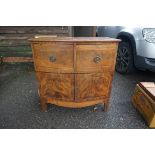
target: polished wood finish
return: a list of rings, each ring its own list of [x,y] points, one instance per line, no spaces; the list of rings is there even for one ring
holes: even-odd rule
[[[109,75],[105,73],[91,73],[93,74],[88,73],[86,74],[77,74],[76,87],[76,92],[75,96],[76,96],[75,100],[78,101],[90,100],[97,99],[106,98],[108,97],[108,93],[110,84],[111,75]]]
[[[111,68],[114,60],[113,55],[115,54],[114,52],[116,48],[116,44],[110,43],[102,45],[76,45],[77,57],[77,62],[76,60],[77,66],[77,71],[80,72],[103,72],[103,70],[106,66],[107,67]],[[98,57],[100,59],[99,62],[96,62],[94,59]]]
[[[37,76],[39,81],[40,81],[41,85],[40,86],[40,91],[43,96],[47,96],[51,98],[60,99],[58,100],[74,101],[74,74],[59,74],[51,73],[37,72]]]
[[[43,70],[44,72],[44,68],[49,68],[51,72],[57,72],[55,73],[62,72],[74,72],[73,65],[73,45],[58,44],[52,43],[46,43],[42,44],[35,44],[33,45],[35,61],[36,71],[38,66],[43,68],[42,72]],[[55,59],[52,63],[50,59],[51,58],[54,57]]]
[[[105,37],[46,37],[42,38],[36,38],[28,39],[32,42],[41,42],[39,43],[43,42],[45,43],[53,41],[51,42],[62,42],[62,43],[66,42],[70,44],[71,43],[94,43],[96,44],[105,42],[112,43],[117,43],[121,40],[117,39],[116,39]]]
[[[32,45],[33,54],[34,62],[37,78],[39,82],[39,90],[41,105],[43,111],[47,110],[47,103],[50,103],[66,107],[78,108],[93,105],[100,103],[103,103],[105,112],[108,108],[109,104],[109,100],[113,75],[114,71],[118,42],[121,40],[108,38],[82,37],[75,37],[77,38],[69,37],[43,37],[41,38],[35,38],[31,39]]]
[[[155,83],[153,82],[142,82],[138,84],[137,84],[133,94],[132,99],[133,104],[135,107],[141,114],[147,122],[149,127],[151,128],[155,128]]]

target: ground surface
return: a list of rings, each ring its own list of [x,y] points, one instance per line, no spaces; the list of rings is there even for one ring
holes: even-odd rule
[[[39,99],[37,91],[37,83],[34,70],[31,65],[5,65],[0,67],[0,128],[63,128],[76,128],[74,129],[83,128],[147,128],[147,126],[140,114],[136,111],[131,102],[131,97],[136,84],[141,81],[155,81],[155,74],[150,72],[143,72],[139,71],[131,75],[124,76],[117,73],[115,73],[112,88],[109,111],[105,113],[100,110],[94,112],[93,107],[89,107],[80,109],[72,109],[64,108],[52,105],[49,105],[48,112],[41,112],[39,106]]]

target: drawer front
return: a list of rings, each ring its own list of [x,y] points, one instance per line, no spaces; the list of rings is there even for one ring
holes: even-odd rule
[[[109,89],[111,85],[111,78],[112,78],[109,73],[92,73],[88,74],[77,74],[75,79],[76,79],[75,93],[75,97],[76,101],[92,100],[93,99],[107,98],[109,93]]]
[[[104,69],[105,68],[109,67],[111,69],[115,68],[113,67],[115,63],[116,55],[117,44],[115,43],[106,43],[102,45],[76,45],[77,58],[77,62],[76,66],[77,72],[91,72],[89,71],[96,72],[102,72]]]
[[[35,65],[36,70],[39,71],[44,71],[44,69],[48,70],[48,68],[50,72],[73,72],[73,45],[69,45],[49,43],[43,43],[41,44],[33,44],[33,53]]]
[[[41,94],[42,92],[42,96],[45,96],[47,98],[52,98],[60,100],[69,101],[73,101],[74,99],[74,74],[57,74],[51,73],[37,72],[37,77],[39,81],[40,89]]]

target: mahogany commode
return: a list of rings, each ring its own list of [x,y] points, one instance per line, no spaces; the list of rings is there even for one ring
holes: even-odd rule
[[[84,107],[94,105],[100,103],[104,103],[104,110],[106,111],[108,107],[112,81],[115,65],[118,44],[120,40],[116,39],[99,37],[42,37],[38,38],[34,38],[30,39],[33,53],[34,63],[36,73],[39,84],[39,90],[41,107],[43,111],[47,111],[47,104],[50,103],[60,106],[76,108]]]

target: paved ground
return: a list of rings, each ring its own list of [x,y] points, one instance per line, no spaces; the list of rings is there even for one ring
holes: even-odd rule
[[[131,75],[123,76],[117,73],[115,73],[112,89],[111,97],[110,102],[110,110],[106,113],[99,110],[95,112],[93,111],[93,107],[89,107],[81,109],[71,109],[59,107],[50,104],[48,112],[41,112],[39,108],[39,100],[37,92],[37,83],[34,71],[32,65],[21,65],[23,66],[16,65],[10,66],[6,66],[0,66],[0,128],[77,128],[139,128],[147,128],[147,126],[140,114],[136,111],[132,105],[131,101],[131,97],[136,84],[140,81],[155,81],[155,74],[150,72],[143,72],[139,71]]]

